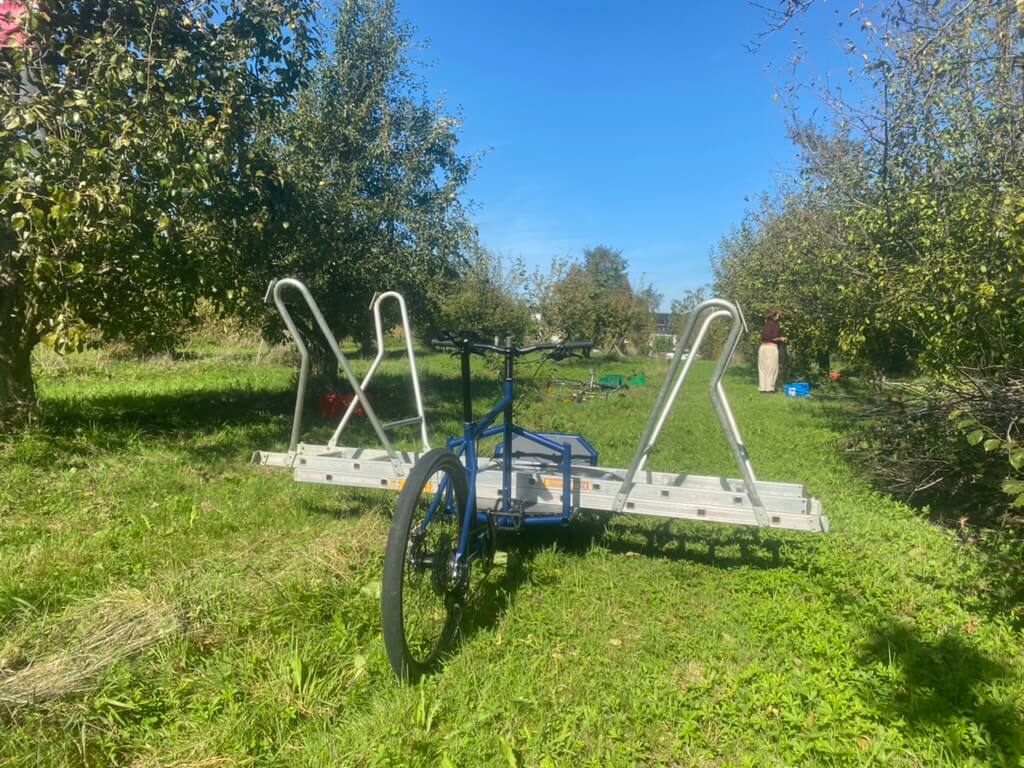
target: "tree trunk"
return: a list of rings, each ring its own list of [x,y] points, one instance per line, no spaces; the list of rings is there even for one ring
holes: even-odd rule
[[[0,425],[16,423],[22,420],[31,410],[35,404],[36,398],[31,363],[31,356],[34,343],[26,343],[29,337],[18,329],[15,323],[10,323],[11,318],[5,318],[8,322],[0,323]]]
[[[13,237],[9,229],[0,230],[0,426],[19,423],[37,403],[31,364],[32,351],[39,340],[38,332],[24,293],[20,288],[13,257]]]
[[[337,392],[341,387],[341,378],[339,374],[339,368],[337,359],[326,340],[319,331],[310,338],[309,348],[311,361],[311,375],[314,386],[324,391],[331,392]]]
[[[830,373],[831,367],[830,356],[830,352],[826,351],[816,353],[816,363],[821,370],[826,376]]]
[[[368,336],[364,336],[359,339],[360,355],[363,357],[373,358],[377,351],[375,338]]]

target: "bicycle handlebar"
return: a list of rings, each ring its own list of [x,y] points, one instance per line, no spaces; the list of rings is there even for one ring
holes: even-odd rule
[[[530,345],[522,347],[512,346],[504,347],[492,344],[476,341],[477,335],[471,332],[459,332],[458,337],[447,331],[447,338],[431,339],[431,345],[438,348],[459,349],[466,347],[470,352],[493,352],[505,355],[520,356],[540,351],[553,351],[552,359],[562,359],[570,354],[573,350],[593,348],[593,341],[571,341],[555,343],[545,343]]]

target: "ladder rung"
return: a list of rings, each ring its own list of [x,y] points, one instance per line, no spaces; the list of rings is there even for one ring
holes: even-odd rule
[[[381,425],[383,429],[387,430],[399,427],[420,423],[420,416],[414,416],[407,418],[401,419],[390,422],[384,423]]]

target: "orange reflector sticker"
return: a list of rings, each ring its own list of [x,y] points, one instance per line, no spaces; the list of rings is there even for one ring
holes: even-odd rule
[[[389,488],[392,490],[401,491],[404,487],[406,480],[407,479],[399,477],[400,478],[391,478],[389,481]],[[428,481],[424,486],[422,490],[423,493],[432,493],[435,489],[435,485],[432,481]]]
[[[542,484],[545,488],[555,490],[561,490],[563,487],[563,480],[558,477],[551,477],[545,476],[541,478]],[[572,479],[572,490],[577,491],[581,490],[586,491],[591,490],[591,484],[589,480]]]

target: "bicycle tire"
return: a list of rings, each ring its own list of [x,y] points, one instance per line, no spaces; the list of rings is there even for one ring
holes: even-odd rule
[[[468,494],[466,471],[455,455],[446,449],[438,448],[427,452],[414,465],[400,493],[385,552],[381,593],[381,609],[384,643],[388,658],[398,678],[404,682],[413,683],[439,666],[457,635],[468,583],[468,571],[458,580],[452,573],[451,563],[463,525]],[[435,499],[438,505],[430,512]]]

